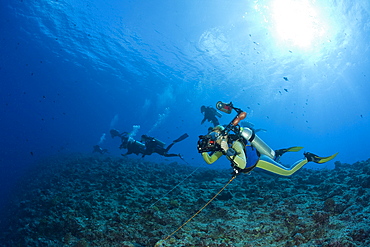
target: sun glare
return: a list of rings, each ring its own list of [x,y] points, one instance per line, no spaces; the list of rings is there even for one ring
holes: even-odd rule
[[[272,14],[274,26],[278,36],[282,41],[287,42],[293,45],[304,48],[308,48],[313,44],[314,40],[324,35],[325,31],[319,20],[319,17],[317,12],[312,4],[309,0],[275,0],[272,5]]]

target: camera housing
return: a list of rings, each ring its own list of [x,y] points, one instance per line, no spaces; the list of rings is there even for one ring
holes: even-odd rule
[[[207,152],[211,152],[220,151],[221,149],[221,147],[211,135],[200,135],[199,138],[197,147],[199,153]]]

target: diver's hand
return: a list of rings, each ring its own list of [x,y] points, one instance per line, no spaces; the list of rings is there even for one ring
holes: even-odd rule
[[[226,153],[229,148],[228,145],[227,138],[224,138],[221,140],[221,144],[220,145],[223,151]]]

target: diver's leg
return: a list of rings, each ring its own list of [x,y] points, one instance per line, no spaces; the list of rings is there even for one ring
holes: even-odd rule
[[[173,143],[171,143],[165,150],[165,152],[166,154],[175,143],[174,141]]]
[[[308,163],[308,160],[305,158],[293,164],[293,166],[289,168],[287,168],[268,157],[264,155],[263,155],[259,161],[258,162],[256,167],[267,171],[273,173],[284,176],[289,176],[293,174],[301,168],[306,164]]]
[[[215,117],[214,116],[211,120],[214,126],[215,127],[219,125],[219,122],[217,118]]]
[[[170,154],[164,153],[163,156],[168,157],[175,157],[176,156],[181,157],[181,155],[179,154]]]

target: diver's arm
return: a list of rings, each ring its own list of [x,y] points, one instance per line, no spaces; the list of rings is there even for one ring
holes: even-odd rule
[[[238,141],[235,141],[232,146],[232,150],[233,148],[235,151],[235,156],[228,156],[226,157],[230,160],[233,160],[237,166],[241,169],[244,169],[246,166],[246,155],[244,150],[244,146]],[[227,150],[226,151],[227,153]]]
[[[202,155],[203,158],[207,164],[211,164],[218,160],[223,154],[221,153],[223,152],[218,151],[214,153],[210,156],[207,152],[203,152]]]
[[[306,158],[298,161],[296,163],[295,162],[291,168],[287,168],[268,157],[264,155],[262,155],[260,160],[258,162],[256,167],[267,171],[273,173],[284,176],[289,176],[293,174],[301,168],[306,164],[309,162]]]

